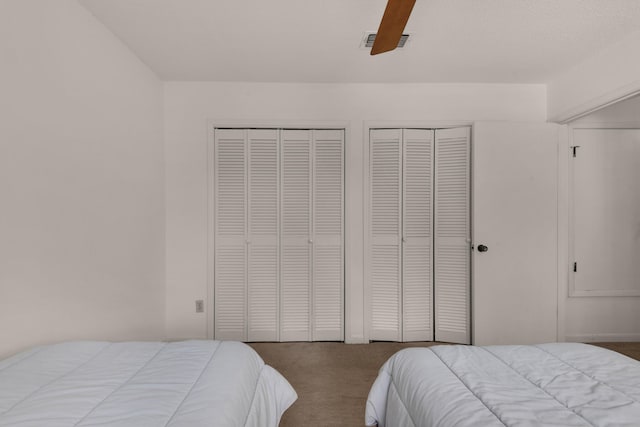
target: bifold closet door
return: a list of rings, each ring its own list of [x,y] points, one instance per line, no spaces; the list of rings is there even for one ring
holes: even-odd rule
[[[344,282],[344,130],[220,129],[215,129],[214,148],[214,334],[215,338],[247,341],[294,341],[343,340]]]
[[[279,145],[279,130],[273,129],[248,129],[248,196],[247,271],[248,275],[247,288],[247,341],[277,341],[279,329],[278,308],[279,280]]]
[[[434,131],[426,129],[403,129],[403,163],[402,254],[402,341],[433,341],[433,230],[433,157]]]
[[[453,128],[435,130],[435,188],[434,267],[435,277],[434,282],[435,304],[435,341],[470,344],[470,248],[471,244],[470,223],[470,128]]]
[[[247,131],[242,129],[216,129],[214,147],[214,166],[215,186],[214,190],[215,206],[214,226],[215,230],[214,275],[214,335],[216,339],[247,340],[247,232],[246,228],[247,208],[246,156],[247,144]]]
[[[312,212],[312,184],[311,177],[312,155],[312,133],[308,130],[281,130],[281,181],[281,279],[280,302],[281,311],[280,340],[285,341],[311,341],[310,325],[312,265],[311,266],[312,240],[311,216]]]
[[[279,176],[278,172],[279,154],[278,129],[215,129],[215,269],[215,285],[214,304],[215,338],[248,341],[278,341],[278,291],[279,281],[278,220]]]
[[[433,131],[426,129],[376,129],[371,131],[370,150],[370,220],[369,277],[371,285],[371,340],[412,341],[433,339],[432,314],[432,188],[433,154]]]
[[[372,129],[370,136],[370,200],[368,269],[371,286],[371,328],[370,339],[401,341],[434,340],[464,343],[470,343],[470,128],[453,128],[449,129]]]
[[[402,341],[401,329],[402,277],[401,271],[402,195],[402,129],[371,129],[370,134],[370,167],[369,248],[369,272],[368,276],[371,288],[371,300],[370,309],[371,325],[370,340]]]
[[[313,130],[313,205],[312,240],[313,277],[312,284],[312,341],[344,341],[344,242],[344,130]]]
[[[343,340],[344,248],[343,242],[344,134],[343,130],[282,130],[281,164],[282,172],[281,233],[281,325],[280,340],[285,341],[304,341]]]

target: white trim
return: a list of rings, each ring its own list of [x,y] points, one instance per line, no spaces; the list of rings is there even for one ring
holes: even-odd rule
[[[349,268],[350,262],[346,262],[347,256],[350,252],[347,247],[347,242],[351,240],[347,238],[347,220],[348,216],[347,211],[347,164],[347,130],[345,126],[342,133],[342,154],[341,158],[342,190],[342,222],[341,226],[342,242],[343,283],[342,306],[342,325],[341,338],[344,343],[346,337],[347,323],[346,319],[347,309],[346,301],[347,301],[346,295],[348,291],[347,282],[347,278],[350,272]],[[351,301],[351,295],[348,300]]]
[[[352,160],[348,146],[351,137],[350,122],[342,122],[341,128],[344,129],[343,142],[343,168],[342,172],[343,176],[343,236],[344,242],[343,246],[344,268],[344,279],[343,318],[344,323],[343,328],[343,338],[344,342],[355,342],[359,339],[360,335],[353,335],[353,326],[352,328],[353,315],[350,306],[352,299],[351,266],[353,262],[352,257],[352,243],[348,233],[351,228],[351,209],[348,201],[350,197],[350,183],[351,179],[347,171],[348,165],[350,165]]]
[[[208,129],[219,128],[244,128],[285,129],[347,129],[351,122],[343,120],[330,121],[322,120],[283,120],[279,119],[267,120],[245,120],[223,119],[208,119]]]
[[[345,344],[369,344],[369,340],[365,340],[364,336],[362,335],[354,335],[356,336],[352,336],[347,339],[344,340]]]
[[[584,334],[566,335],[566,342],[636,342],[640,341],[640,334],[636,333],[631,333],[627,334],[623,333],[596,333],[592,334]]]
[[[566,290],[562,298],[559,297],[559,302],[567,298],[602,297],[636,297],[640,296],[640,290],[634,289],[606,290],[577,290],[575,284],[575,275],[571,272],[573,264],[575,261],[575,241],[574,216],[574,200],[575,188],[573,163],[569,151],[574,143],[574,131],[582,129],[605,129],[609,130],[622,129],[640,129],[640,122],[615,122],[601,123],[595,122],[593,123],[582,123],[568,126],[566,153],[568,161],[567,170],[567,215],[566,219],[567,223],[567,244],[568,252],[567,261],[565,265],[567,269]]]
[[[363,342],[369,343],[371,334],[371,284],[369,263],[370,255],[369,251],[370,241],[368,233],[370,221],[370,156],[370,133],[371,129],[387,128],[392,129],[409,129],[413,128],[426,129],[438,129],[464,127],[470,127],[471,150],[473,146],[473,121],[469,120],[453,121],[429,121],[403,120],[399,121],[379,120],[364,120],[363,125],[363,154],[363,203],[362,207],[363,245],[363,293],[364,333]],[[473,323],[472,319],[473,309],[473,276],[471,276],[470,305],[469,317],[471,324],[470,335],[473,340]],[[473,163],[470,153],[470,175]],[[472,228],[473,219],[471,214],[470,232]],[[470,196],[470,209],[472,206],[472,196]],[[345,342],[356,342],[345,339]],[[470,266],[472,274],[472,265],[470,259]]]
[[[250,263],[251,264],[249,243],[250,235],[249,223],[250,205],[251,201],[250,196],[250,178],[251,180],[250,167],[251,158],[250,153],[250,132],[247,130],[243,130],[244,138],[244,151],[243,155],[244,163],[244,191],[246,203],[244,203],[244,217],[245,221],[244,228],[245,237],[244,254],[245,271],[244,282],[244,294],[243,309],[245,317],[244,322],[243,341],[248,341],[250,317],[248,310],[249,308],[249,285]],[[220,187],[218,187],[217,197],[219,197]]]
[[[571,124],[568,125],[572,135],[573,130],[584,129],[608,129],[606,130],[615,129],[640,129],[640,122],[634,121],[628,121],[626,122],[586,122]]]
[[[621,290],[575,290],[575,282],[571,280],[569,291],[569,298],[596,297],[640,297],[640,290],[623,289]]]
[[[470,132],[469,163],[469,226],[470,244],[469,267],[470,280],[469,307],[469,334],[470,344],[475,345],[476,327],[475,316],[474,297],[475,287],[474,289],[475,277],[474,259],[476,254],[474,238],[475,228],[474,206],[475,200],[474,178],[475,174],[475,142],[476,138],[474,125],[472,126]]]
[[[208,177],[207,200],[208,207],[207,216],[207,319],[206,330],[208,339],[214,339],[214,252],[214,234],[213,213],[215,208],[214,191],[215,173],[214,166],[214,129],[219,128],[254,128],[277,129],[341,129],[344,133],[343,155],[345,160],[343,173],[344,209],[344,297],[343,338],[345,342],[356,343],[365,342],[360,335],[351,337],[352,327],[352,314],[349,308],[352,298],[351,291],[352,285],[350,276],[352,260],[351,248],[352,243],[348,233],[351,221],[350,216],[350,208],[347,202],[350,182],[349,176],[346,172],[350,160],[348,146],[351,135],[351,122],[342,120],[330,121],[298,120],[284,120],[278,119],[264,120],[207,119],[207,152],[208,156],[207,173]]]
[[[548,117],[548,121],[560,124],[565,124],[602,109],[640,94],[640,79],[628,84],[620,87],[605,94],[589,100],[575,107],[566,110],[562,112]]]
[[[370,342],[372,318],[370,307],[371,307],[371,277],[368,262],[370,258],[370,240],[368,234],[370,219],[370,202],[371,198],[370,171],[370,133],[371,127],[365,122],[363,126],[363,142],[362,146],[363,168],[363,201],[362,208],[363,261],[362,267],[363,287],[363,340],[368,343]]]
[[[276,146],[276,162],[277,202],[276,229],[277,265],[276,269],[277,273],[276,277],[277,283],[276,289],[277,294],[276,311],[276,341],[281,342],[282,303],[282,282],[281,259],[282,255],[281,251],[282,245],[281,223],[282,203],[282,143],[282,132],[280,128],[276,132],[277,143]]]
[[[373,121],[364,121],[363,128],[366,134],[372,129],[388,128],[391,129],[410,129],[414,128],[421,129],[438,129],[462,127],[472,127],[474,122],[469,120],[453,121],[418,121],[414,120],[392,121],[375,120]],[[369,143],[369,138],[366,136],[365,142]]]
[[[309,149],[307,159],[309,167],[308,174],[308,192],[309,198],[307,231],[309,239],[307,247],[308,260],[307,293],[308,315],[308,333],[306,341],[314,342],[315,336],[315,308],[314,304],[315,254],[316,251],[314,242],[315,236],[315,185],[316,181],[315,176],[315,150],[316,146],[315,141],[316,136],[314,129],[309,129]],[[284,158],[281,156],[281,175],[283,181],[284,179]],[[281,209],[281,225],[280,230],[283,229],[282,224],[283,218]]]
[[[557,292],[557,333],[556,338],[558,342],[564,342],[566,339],[566,301],[568,294],[568,286],[570,270],[569,265],[569,210],[570,206],[569,199],[569,164],[570,160],[569,153],[569,131],[567,126],[561,126],[559,130],[558,147],[558,158],[557,219],[558,223],[557,250],[558,256],[557,273],[558,277]]]
[[[207,285],[206,320],[205,330],[208,339],[214,339],[215,324],[214,309],[215,305],[214,294],[214,233],[215,229],[214,224],[215,220],[213,216],[215,205],[214,184],[215,186],[215,134],[214,127],[209,126],[207,129],[207,200],[208,207],[207,212],[207,232],[208,236],[207,241],[207,276],[206,281]]]

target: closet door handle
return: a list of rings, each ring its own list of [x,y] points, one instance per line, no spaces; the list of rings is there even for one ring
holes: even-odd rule
[[[477,248],[479,252],[486,252],[488,251],[488,247],[486,245],[480,244]]]

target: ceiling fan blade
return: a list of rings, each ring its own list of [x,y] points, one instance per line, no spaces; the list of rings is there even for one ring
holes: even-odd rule
[[[396,48],[406,25],[416,0],[388,0],[388,2],[383,16],[370,54],[374,55],[392,50]]]

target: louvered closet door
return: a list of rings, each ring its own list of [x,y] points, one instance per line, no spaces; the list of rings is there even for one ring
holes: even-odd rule
[[[425,129],[404,129],[403,134],[403,215],[402,286],[402,341],[433,341],[432,316],[433,261],[432,244],[433,240],[432,203],[433,143],[434,131]]]
[[[310,325],[311,303],[311,253],[312,237],[311,230],[312,194],[311,167],[312,163],[312,130],[281,130],[281,233],[280,272],[281,278],[280,301],[280,341],[308,341],[312,339]]]
[[[343,341],[343,296],[344,292],[343,215],[343,176],[344,130],[313,130],[313,231],[312,244],[313,274],[312,287],[313,291],[312,318],[312,337],[313,341],[332,340]]]
[[[370,134],[370,168],[369,247],[369,266],[368,277],[371,288],[371,329],[370,340],[380,340],[401,341],[401,239],[402,227],[401,223],[402,181],[402,129],[371,129]]]
[[[246,185],[246,161],[247,131],[240,129],[225,130],[215,129],[214,163],[215,185],[215,210],[214,225],[215,229],[214,294],[214,335],[216,339],[246,340],[247,294],[246,260],[247,256],[246,243],[246,200],[247,196]]]
[[[248,341],[278,341],[279,252],[278,248],[279,232],[279,131],[275,129],[248,129],[248,232],[247,248],[248,300],[247,304],[248,312]]]
[[[470,128],[454,128],[435,131],[435,225],[434,229],[435,239],[435,340],[440,341],[470,344],[470,178]]]

